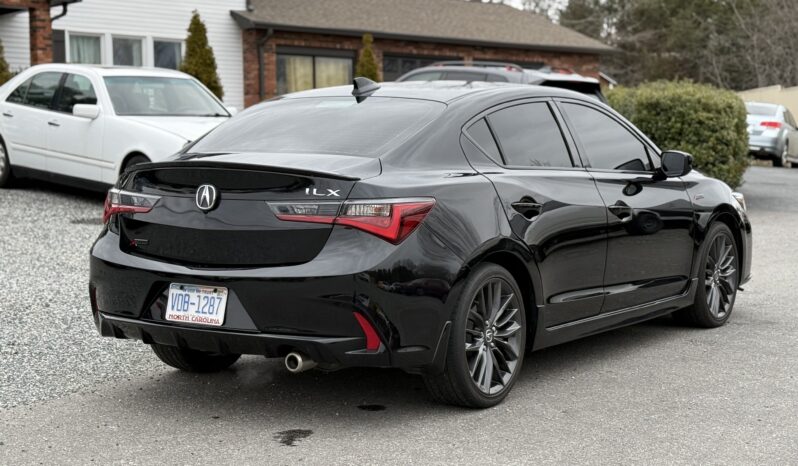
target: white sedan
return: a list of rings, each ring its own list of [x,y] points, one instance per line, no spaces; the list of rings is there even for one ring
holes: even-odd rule
[[[92,189],[103,189],[116,182],[120,173],[133,164],[163,160],[228,119],[232,113],[205,86],[187,74],[170,70],[104,67],[62,64],[33,66],[0,87],[0,187],[8,184],[13,177],[36,177]]]

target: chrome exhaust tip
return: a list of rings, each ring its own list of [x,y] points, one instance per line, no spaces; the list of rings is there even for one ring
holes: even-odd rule
[[[285,358],[284,363],[287,370],[292,373],[297,374],[312,369],[317,366],[317,363],[302,353],[298,352],[290,352]]]

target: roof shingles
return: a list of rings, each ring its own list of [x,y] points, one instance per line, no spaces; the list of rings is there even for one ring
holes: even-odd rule
[[[485,45],[517,47],[536,49],[596,53],[610,53],[613,48],[577,32],[550,22],[547,18],[504,5],[458,0],[250,0],[251,11],[234,11],[234,15],[243,27],[266,27],[324,31],[352,34],[372,33],[378,37],[400,38]]]

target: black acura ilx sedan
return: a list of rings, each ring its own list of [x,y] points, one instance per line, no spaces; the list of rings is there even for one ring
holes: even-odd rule
[[[143,340],[167,364],[186,371],[221,371],[245,353],[283,359],[290,372],[362,366],[399,368],[422,375],[434,399],[468,407],[489,407],[503,400],[517,380],[525,357],[534,350],[668,314],[699,327],[720,327],[730,318],[739,286],[748,280],[751,267],[751,231],[743,198],[725,184],[693,170],[689,154],[658,149],[645,135],[607,106],[576,93],[547,87],[452,82],[376,84],[358,77],[353,86],[306,91],[256,105],[231,119],[166,162],[139,165],[125,172],[106,199],[103,230],[91,251],[90,295],[95,322],[102,336]]]

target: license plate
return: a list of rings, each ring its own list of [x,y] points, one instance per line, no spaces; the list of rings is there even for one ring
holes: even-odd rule
[[[165,317],[167,321],[210,326],[222,326],[224,322],[228,292],[227,288],[219,287],[210,287],[172,283],[170,287]]]

